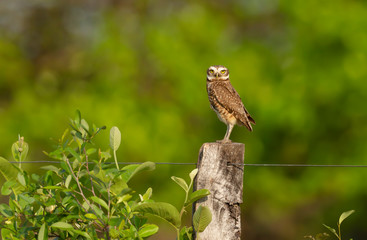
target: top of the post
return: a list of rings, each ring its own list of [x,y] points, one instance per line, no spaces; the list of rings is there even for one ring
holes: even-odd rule
[[[210,146],[225,147],[223,148],[228,147],[244,147],[245,145],[244,143],[232,142],[223,142],[225,143],[221,142],[217,141],[218,142],[207,142],[203,144],[203,146],[205,145]]]

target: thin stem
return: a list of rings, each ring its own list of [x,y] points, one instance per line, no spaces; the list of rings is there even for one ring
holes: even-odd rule
[[[188,186],[188,191],[185,191],[185,200],[182,208],[180,214],[180,218],[182,218],[182,216],[185,210],[185,206],[188,199],[188,195],[193,183],[193,181],[190,181],[189,188]]]
[[[82,207],[85,212],[88,212],[86,208],[84,208],[84,207],[73,193],[71,193],[71,194],[77,202],[79,205],[80,206]],[[95,223],[99,228],[103,229],[103,228],[102,226],[97,223],[99,222],[95,222]],[[74,192],[82,196],[82,194],[74,190]]]
[[[65,158],[71,172],[74,178],[74,179],[76,182],[80,192],[79,194],[81,195],[84,200],[88,205],[93,212],[101,223],[103,224],[104,223],[103,219],[101,219],[99,218],[97,213],[94,210],[91,205],[89,201],[85,196],[83,192],[82,188],[78,179],[73,170],[68,158]]]
[[[111,203],[110,194],[110,189],[112,182],[113,181],[110,181],[108,187],[107,191],[108,195],[108,219],[109,221],[111,216],[110,215],[110,207]]]
[[[94,188],[92,179],[89,169],[88,154],[87,156],[86,151],[84,147],[84,152],[86,159],[86,167],[88,174],[90,178],[91,185],[91,189],[94,196],[96,196],[95,191],[94,193]]]
[[[119,170],[119,166],[117,160],[116,151],[112,151],[114,152],[114,158],[117,170]]]
[[[341,226],[338,222],[338,233],[339,231],[338,239],[341,240],[341,231],[340,226]]]
[[[109,231],[109,226],[108,224],[105,228],[105,231],[107,240],[110,240]]]

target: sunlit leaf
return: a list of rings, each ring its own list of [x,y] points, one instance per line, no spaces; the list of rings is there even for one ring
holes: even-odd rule
[[[340,226],[342,222],[352,214],[356,211],[355,210],[351,210],[349,211],[343,212],[340,217],[339,220],[339,224]]]
[[[1,190],[1,194],[3,195],[7,195],[11,194],[13,187],[17,185],[17,182],[15,181],[7,181],[2,185]]]
[[[72,175],[68,175],[68,176],[65,181],[65,185],[67,189],[68,188],[71,180],[72,180]]]
[[[152,190],[153,192],[152,188],[148,188],[147,190],[142,197],[144,201],[145,200],[151,199],[150,198],[152,194]]]
[[[96,215],[91,213],[88,213],[84,215],[86,218],[93,219],[93,220],[97,219],[97,216]]]
[[[75,152],[72,148],[68,147],[69,148],[64,149],[68,152],[80,162],[81,162],[81,159],[79,154]]]
[[[137,212],[150,214],[161,218],[167,221],[178,228],[181,224],[181,221],[179,212],[178,211],[175,207],[168,203],[162,202],[148,202],[137,205],[133,210]]]
[[[325,224],[322,225],[325,227],[337,237],[338,237],[338,235],[335,229],[330,227]]]
[[[57,222],[51,225],[52,228],[56,228],[64,230],[70,230],[74,229],[73,226],[65,222]]]
[[[205,206],[199,206],[195,213],[194,214],[193,219],[193,223],[194,227],[197,232],[203,232],[208,225],[209,225],[212,220],[212,214],[209,208]]]
[[[19,172],[17,177],[18,181],[22,186],[26,186],[26,181],[23,173]]]
[[[86,232],[84,232],[79,230],[73,229],[72,232],[73,232],[88,239],[92,239],[90,235]]]
[[[6,217],[12,217],[14,214],[11,208],[6,204],[2,203],[1,205],[0,203],[0,213],[2,214]]]
[[[1,157],[0,158],[0,172],[4,177],[7,181],[12,181],[16,182],[17,180],[18,174],[20,171],[19,169],[5,159]],[[24,187],[19,184],[16,184],[11,187],[15,194],[19,194],[23,189],[24,191]]]
[[[96,196],[92,196],[92,197],[89,198],[94,201],[96,203],[100,205],[106,209],[107,211],[109,208],[106,202],[102,199]]]
[[[172,176],[171,179],[177,183],[185,192],[188,192],[189,189],[187,184],[184,179],[174,176]]]
[[[158,232],[159,228],[157,225],[151,224],[144,224],[139,230],[138,232],[140,237],[148,237],[152,235],[153,235]]]
[[[47,165],[49,166],[44,166],[40,167],[41,169],[53,171],[53,172],[58,173],[59,170],[60,169],[52,165]]]
[[[46,186],[42,188],[45,189],[49,189],[53,190],[58,189],[66,189],[64,187],[58,186]]]
[[[148,161],[141,164],[134,164],[126,166],[125,167],[121,169],[122,173],[121,175],[122,179],[126,181],[126,183],[135,175],[140,172],[145,171],[151,171],[155,169],[155,163],[151,162]]]
[[[113,151],[117,151],[120,145],[121,141],[121,133],[119,129],[115,126],[111,128],[110,133],[110,146]]]
[[[192,181],[193,181],[198,172],[198,171],[197,167],[196,169],[192,170],[189,175],[191,180]]]
[[[41,240],[47,240],[48,238],[48,229],[46,225],[46,223],[43,223],[39,230],[38,234],[38,238],[36,239]]]
[[[82,120],[81,116],[81,112],[78,110],[76,110],[75,121],[75,122],[79,128],[79,126],[81,122],[81,118]]]
[[[206,189],[202,189],[198,190],[190,194],[186,203],[185,202],[185,206],[187,206],[202,198],[207,196],[210,195],[210,191]]]

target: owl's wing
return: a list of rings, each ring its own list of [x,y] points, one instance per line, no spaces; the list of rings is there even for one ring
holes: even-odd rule
[[[251,123],[256,124],[255,120],[251,117],[249,113],[243,104],[243,103],[239,95],[236,90],[232,87],[233,90],[240,100],[244,110],[248,119]]]
[[[254,120],[250,115],[244,106],[241,99],[239,95],[233,87],[228,83],[229,84],[223,85],[217,85],[212,89],[215,93],[214,95],[219,104],[223,107],[229,112],[233,114],[237,119],[251,131],[252,131],[252,128],[250,122],[254,124],[256,124]]]

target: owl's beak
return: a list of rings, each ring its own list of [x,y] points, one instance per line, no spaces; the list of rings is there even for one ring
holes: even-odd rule
[[[219,73],[216,73],[215,76],[218,77],[219,77]]]

